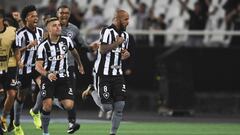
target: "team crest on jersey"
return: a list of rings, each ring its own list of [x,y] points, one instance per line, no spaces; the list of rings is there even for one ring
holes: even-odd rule
[[[38,41],[39,40],[40,43],[43,39],[42,37],[39,37]]]
[[[106,99],[109,99],[110,95],[108,92],[104,92],[106,93],[103,93],[103,97]]]
[[[64,42],[60,42],[59,45],[61,46],[63,47],[61,47],[63,51],[67,52],[68,51],[68,47]]]
[[[65,44],[64,46],[63,44],[62,49],[63,50],[66,52],[67,52],[68,48]]]
[[[68,32],[67,35],[68,37],[72,38],[73,37],[73,33],[72,32]]]
[[[41,94],[43,98],[44,97],[46,96],[46,90],[41,90]]]

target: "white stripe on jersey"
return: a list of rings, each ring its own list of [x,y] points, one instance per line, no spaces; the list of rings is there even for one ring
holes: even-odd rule
[[[68,37],[62,36],[58,39],[60,40],[55,44],[50,43],[49,39],[47,39],[39,45],[37,52],[37,60],[44,60],[44,69],[48,71],[55,72],[60,76],[58,77],[65,77],[69,76],[68,69],[68,58],[67,60],[68,51],[74,49],[74,46],[72,40]]]
[[[56,52],[56,47],[55,46],[51,46],[50,44],[49,48],[50,46],[51,56],[56,56],[57,55]],[[55,69],[57,61],[55,60],[56,61],[51,61],[52,63],[51,64],[50,71],[55,71]],[[46,63],[45,68],[48,66]],[[49,40],[48,43],[49,45]]]
[[[107,60],[105,62],[103,74],[106,75],[107,75],[109,71],[110,61],[111,53],[107,53],[106,58]]]
[[[28,29],[29,28],[24,27],[19,30],[18,31],[16,35],[16,45],[19,49],[20,48],[27,46],[28,44],[36,39],[38,42],[39,45],[40,43],[43,38],[43,29],[38,27],[36,27],[36,32],[33,32]],[[19,69],[19,74],[26,74],[30,73],[34,70],[35,66],[36,51],[38,46],[36,46],[31,48],[26,50],[26,51],[22,53],[21,60],[24,65],[24,67],[23,69]]]
[[[94,68],[98,75],[112,75],[114,76],[123,74],[122,70],[122,66],[121,53],[122,49],[128,49],[129,37],[128,33],[124,32],[122,32],[120,36],[122,37],[126,40],[120,45],[115,49],[111,50],[113,51],[108,52],[105,54],[100,54],[100,48],[98,49],[98,53],[97,58],[94,65]],[[114,26],[109,26],[101,31],[100,34],[100,40],[102,44],[109,45],[107,44],[112,44],[117,36],[119,36],[119,35]]]

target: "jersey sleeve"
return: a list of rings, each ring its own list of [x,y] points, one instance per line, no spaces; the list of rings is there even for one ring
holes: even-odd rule
[[[100,35],[100,40],[101,44],[108,44],[108,39],[110,34],[110,30],[106,28],[105,28],[101,30]]]
[[[41,43],[37,49],[37,54],[36,59],[39,60],[44,60],[45,56],[45,51],[43,43],[42,45]]]
[[[17,33],[16,36],[16,41],[15,42],[16,48],[20,48],[23,47],[24,37],[22,33]]]
[[[74,49],[75,48],[73,43],[72,39],[68,37],[67,39],[68,45],[68,47],[70,51]]]

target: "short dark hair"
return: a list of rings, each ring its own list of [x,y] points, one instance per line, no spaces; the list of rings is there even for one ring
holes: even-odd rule
[[[70,8],[66,5],[62,5],[58,7],[57,11],[62,8],[68,8],[70,11]]]
[[[57,21],[59,19],[56,17],[53,17],[46,19],[45,24],[45,26],[49,25],[47,24],[53,21]]]
[[[5,14],[4,9],[0,9],[0,18],[4,18],[5,16]]]
[[[36,7],[34,5],[31,5],[27,6],[22,9],[21,16],[21,17],[24,22],[29,12],[36,11],[37,11]]]

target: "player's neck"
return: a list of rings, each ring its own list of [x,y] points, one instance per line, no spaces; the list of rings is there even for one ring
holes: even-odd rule
[[[67,27],[68,26],[68,22],[66,23],[61,23],[62,28],[63,27]]]
[[[57,43],[59,39],[60,36],[58,35],[51,35],[49,36],[51,43]]]
[[[36,27],[29,25],[27,25],[25,26],[33,32],[35,31]]]
[[[115,21],[114,23],[113,21],[113,25],[117,28],[115,29],[120,30],[120,28]]]

